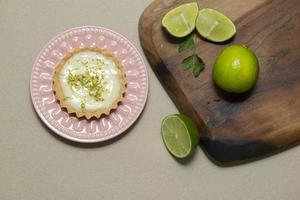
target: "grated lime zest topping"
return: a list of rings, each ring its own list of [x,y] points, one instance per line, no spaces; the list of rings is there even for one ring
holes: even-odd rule
[[[105,81],[105,77],[103,67],[105,63],[100,59],[96,59],[96,61],[92,60],[93,62],[89,63],[88,61],[79,61],[78,59],[78,63],[84,66],[84,67],[83,71],[77,72],[80,71],[73,68],[73,70],[69,70],[68,76],[67,77],[67,81],[73,91],[80,90],[86,91],[89,97],[93,98],[95,101],[100,102],[104,101],[104,97],[103,96],[104,94],[107,90],[105,86],[108,83]],[[85,98],[84,98],[81,103],[81,109],[85,111],[85,106],[86,102]]]

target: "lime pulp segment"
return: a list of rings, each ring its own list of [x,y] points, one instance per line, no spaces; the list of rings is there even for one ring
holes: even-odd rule
[[[231,20],[221,13],[213,9],[207,8],[205,8],[200,10],[196,21],[196,28],[200,35],[205,38],[211,41],[216,42],[223,42],[231,38],[235,35],[236,31],[235,25],[234,24]]]
[[[187,3],[177,7],[168,12],[163,18],[162,20],[162,24],[170,34],[176,37],[184,37],[191,33],[195,28],[195,24],[198,13],[198,7],[197,3],[193,2],[195,3]]]

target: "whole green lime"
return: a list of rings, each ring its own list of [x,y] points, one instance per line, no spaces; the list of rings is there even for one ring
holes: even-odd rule
[[[257,58],[254,52],[250,49],[244,45],[233,45],[224,49],[217,58],[214,65],[213,72],[213,79],[217,86],[218,86],[227,92],[234,93],[243,93],[253,88],[257,80],[259,71],[259,63]]]

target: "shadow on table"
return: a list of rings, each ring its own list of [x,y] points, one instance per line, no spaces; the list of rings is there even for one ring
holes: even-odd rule
[[[181,158],[178,158],[174,157],[170,152],[170,154],[174,159],[175,160],[180,164],[183,165],[187,165],[191,163],[194,159],[195,155],[196,155],[198,150],[199,150],[199,148],[195,148],[193,152],[188,157],[180,159]]]

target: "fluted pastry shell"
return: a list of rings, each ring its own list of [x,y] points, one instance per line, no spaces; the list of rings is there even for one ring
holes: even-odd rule
[[[94,47],[88,47],[86,48],[79,48],[66,54],[56,66],[53,81],[53,89],[56,97],[61,107],[66,109],[69,114],[74,113],[78,118],[83,117],[89,119],[93,117],[100,118],[104,114],[109,115],[112,110],[117,108],[119,102],[121,102],[124,97],[127,82],[125,73],[121,63],[112,53],[107,50]],[[106,92],[103,92],[103,101],[97,103],[97,101],[87,94],[85,95],[79,94],[90,92],[86,89],[78,89],[75,93],[73,88],[68,81],[69,76],[71,72],[70,69],[75,71],[75,65],[77,71],[81,71],[90,67],[87,65],[81,66],[80,62],[88,63],[89,58],[93,63],[95,59],[99,59],[103,63],[107,63],[103,65],[103,82],[105,79],[105,86],[102,85]],[[85,99],[88,98],[90,103],[85,102],[83,107],[83,99]],[[80,100],[80,108],[77,106]],[[84,61],[80,61],[82,56],[82,60],[87,59]],[[90,69],[93,68],[91,64]],[[70,93],[72,97],[70,98]]]

